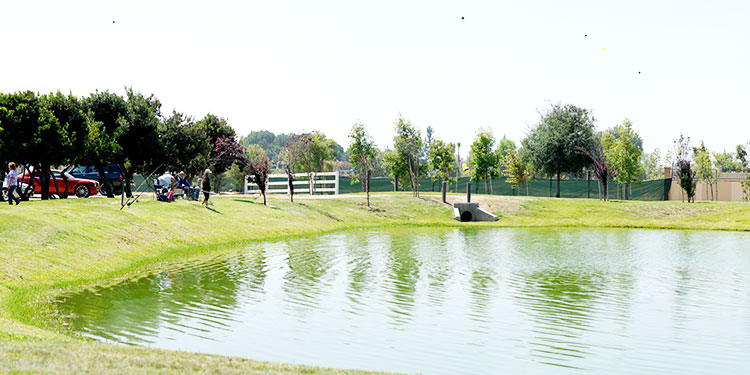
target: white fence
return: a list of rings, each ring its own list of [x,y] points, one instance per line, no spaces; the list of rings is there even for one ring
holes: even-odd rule
[[[339,194],[339,172],[317,172],[312,174],[312,178],[309,182],[309,177],[307,173],[295,173],[293,182],[295,194],[300,193],[306,193],[310,194],[317,193],[330,193]],[[270,174],[268,178],[266,186],[266,194],[289,194],[288,182],[288,178],[286,174]],[[251,194],[260,193],[258,185],[254,183],[252,176],[245,176],[244,194]]]

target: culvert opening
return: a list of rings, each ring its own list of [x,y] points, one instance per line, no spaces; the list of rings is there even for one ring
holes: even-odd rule
[[[467,210],[468,211],[463,211],[460,216],[461,221],[464,222],[468,222],[472,221],[472,214],[471,212]]]

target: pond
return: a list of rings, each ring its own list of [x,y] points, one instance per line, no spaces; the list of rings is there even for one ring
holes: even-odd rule
[[[746,373],[750,367],[750,233],[625,230],[570,230],[409,228],[362,230],[258,244],[186,264],[141,279],[61,297],[57,307],[74,329],[86,336],[104,341],[330,367],[431,374],[568,373],[679,374],[692,373],[709,374]]]

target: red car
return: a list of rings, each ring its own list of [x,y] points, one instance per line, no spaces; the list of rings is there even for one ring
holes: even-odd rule
[[[97,193],[99,190],[99,183],[93,180],[76,178],[65,171],[65,175],[68,181],[68,187],[67,194],[74,194],[81,199]],[[51,170],[52,175],[50,179],[50,183],[49,190],[51,194],[57,194],[57,192],[65,192],[65,182],[62,177],[62,172],[59,170]],[[41,193],[41,187],[39,181],[39,173],[34,171],[32,174],[34,190],[34,193]],[[19,181],[23,183],[30,184],[28,171],[19,177]]]

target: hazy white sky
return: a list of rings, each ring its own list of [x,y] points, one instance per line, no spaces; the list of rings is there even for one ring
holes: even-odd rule
[[[1,1],[0,8],[0,91],[32,90],[44,93],[58,90],[84,96],[97,89],[123,93],[126,85],[161,99],[165,114],[174,109],[200,118],[208,111],[227,118],[240,134],[266,129],[276,133],[319,129],[346,146],[348,130],[355,121],[365,122],[380,146],[392,143],[393,124],[399,112],[423,130],[431,124],[438,138],[468,146],[480,126],[518,142],[539,119],[538,112],[553,102],[569,103],[592,109],[602,130],[630,117],[647,150],[670,147],[681,131],[713,150],[733,149],[736,144],[750,142],[750,20],[750,1],[657,1],[563,1],[559,0],[495,1],[290,1],[142,1],[138,0],[54,1]]]

